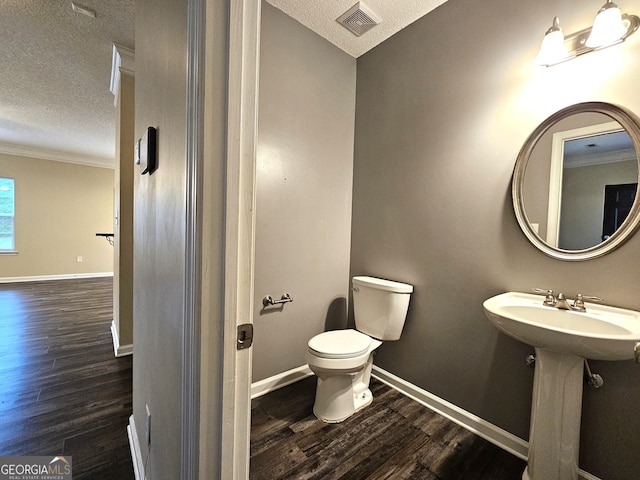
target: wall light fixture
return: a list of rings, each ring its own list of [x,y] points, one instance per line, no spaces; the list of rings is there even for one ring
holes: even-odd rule
[[[559,24],[559,17],[554,17],[552,25],[547,31],[544,37],[538,54],[534,62],[539,65],[548,66],[557,64],[586,53],[611,46],[623,41],[637,30],[640,25],[640,18],[635,15],[622,14],[618,6],[611,0],[607,0],[597,14],[592,26],[568,35],[564,36]]]

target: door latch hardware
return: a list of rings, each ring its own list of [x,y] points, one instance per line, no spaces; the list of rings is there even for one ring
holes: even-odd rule
[[[243,324],[237,326],[237,350],[240,350],[248,348],[252,346],[253,336],[253,324]]]

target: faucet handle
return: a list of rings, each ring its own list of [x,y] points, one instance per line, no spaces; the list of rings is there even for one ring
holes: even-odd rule
[[[591,296],[579,294],[577,294],[578,299],[579,298],[600,302],[604,301],[604,298],[595,296]]]
[[[532,291],[539,293],[545,293],[546,295],[543,304],[549,306],[555,306],[556,302],[556,298],[555,298],[552,290],[550,289],[532,288]]]
[[[584,299],[595,301],[599,302],[605,300],[604,299],[600,297],[583,295],[579,293],[578,293],[575,300],[573,304],[573,309],[576,310],[581,311],[585,311]]]

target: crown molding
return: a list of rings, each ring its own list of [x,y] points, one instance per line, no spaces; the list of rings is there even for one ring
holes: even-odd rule
[[[135,76],[135,60],[134,51],[126,47],[114,43],[112,51],[112,67],[110,85],[110,90],[114,96],[114,105],[117,104],[120,86],[121,74],[126,74],[131,76]]]
[[[609,152],[605,154],[599,153],[589,154],[589,153],[569,159],[565,159],[563,168],[575,168],[595,165],[615,163],[629,161],[637,162],[637,158],[634,148]]]
[[[114,169],[113,159],[63,151],[45,149],[29,146],[0,142],[0,154],[6,154],[62,162],[103,168]]]

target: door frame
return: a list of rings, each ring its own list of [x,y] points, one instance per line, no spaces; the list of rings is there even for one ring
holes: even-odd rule
[[[185,321],[183,340],[182,480],[218,478],[243,480],[249,477],[250,399],[252,349],[236,349],[238,325],[252,323],[255,227],[255,181],[261,0],[188,0],[188,94],[187,103],[186,242]]]
[[[238,324],[253,324],[256,179],[255,174],[258,118],[259,56],[261,0],[235,0],[230,3],[229,23],[230,27],[228,69],[227,150],[226,161],[226,226],[224,318],[224,343],[222,405],[223,418],[222,441],[222,479],[249,479],[249,449],[251,410],[250,396],[252,377],[252,348],[238,350],[236,346]]]

